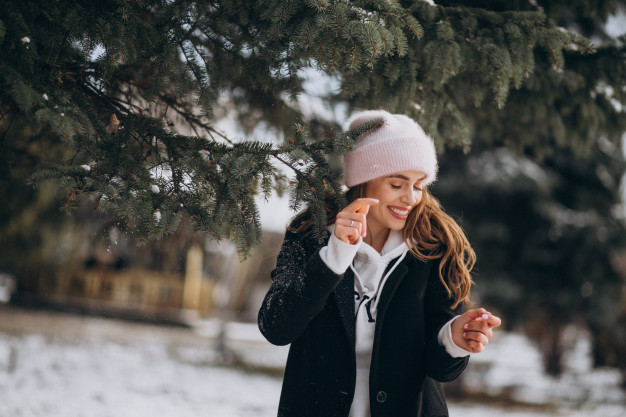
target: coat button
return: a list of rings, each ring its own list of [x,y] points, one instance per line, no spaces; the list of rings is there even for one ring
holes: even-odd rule
[[[387,399],[387,393],[384,391],[379,391],[376,396],[376,398],[377,402],[382,403],[384,403]]]

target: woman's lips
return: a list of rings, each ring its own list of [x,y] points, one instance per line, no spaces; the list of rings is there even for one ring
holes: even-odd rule
[[[388,206],[389,211],[392,216],[400,220],[406,220],[408,216],[410,209],[406,208],[407,207]]]

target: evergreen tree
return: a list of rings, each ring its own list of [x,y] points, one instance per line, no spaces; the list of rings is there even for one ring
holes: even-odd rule
[[[597,365],[607,365],[621,368],[626,376],[626,369],[620,359],[626,351],[626,340],[622,331],[625,277],[618,269],[615,261],[626,246],[626,223],[624,219],[624,205],[620,201],[620,178],[626,175],[626,163],[621,149],[611,146],[608,141],[603,141],[586,156],[578,156],[567,150],[558,151],[538,164],[531,158],[517,154],[504,147],[488,148],[475,146],[468,156],[449,152],[442,159],[440,168],[447,173],[438,182],[433,190],[449,211],[462,218],[462,223],[477,253],[475,297],[501,312],[509,329],[524,329],[537,343],[543,356],[546,371],[556,376],[563,371],[564,359],[571,346],[566,340],[564,329],[573,323],[590,330]]]
[[[58,267],[60,262],[66,261],[60,250],[64,245],[59,242],[66,216],[58,210],[58,202],[64,191],[60,185],[52,184],[39,190],[26,186],[25,179],[32,174],[33,161],[39,160],[42,153],[53,159],[60,160],[68,156],[67,150],[57,137],[42,135],[35,138],[29,126],[16,122],[11,127],[14,134],[20,132],[15,140],[5,141],[0,151],[4,158],[11,156],[10,162],[0,164],[0,194],[4,197],[0,209],[0,271],[14,274],[18,279],[18,293],[26,287],[34,288],[38,279]]]
[[[304,125],[293,129],[294,122],[307,120],[291,99],[302,93],[302,70],[312,67],[336,76],[341,81],[341,93],[326,100],[348,100],[353,106],[382,107],[411,114],[419,120],[440,145],[470,147],[478,107],[487,104],[503,109],[513,90],[522,88],[533,75],[547,79],[561,75],[567,66],[566,55],[579,56],[593,51],[591,43],[577,32],[560,28],[544,9],[524,3],[476,2],[473,6],[417,1],[210,1],[17,1],[1,0],[0,5],[0,96],[3,141],[17,140],[11,129],[15,120],[33,126],[33,135],[53,134],[61,139],[72,155],[57,161],[39,155],[30,178],[35,185],[56,179],[67,189],[66,207],[89,198],[96,210],[109,209],[132,220],[139,234],[147,238],[172,232],[182,217],[190,217],[195,227],[215,239],[230,238],[244,251],[259,240],[260,226],[254,194],[285,190],[289,183],[276,164],[283,164],[293,171],[292,202],[313,204],[319,213],[325,193],[338,190],[337,173],[327,163],[326,154],[346,152],[354,135],[333,134],[329,140],[315,141]],[[285,132],[284,144],[232,140],[212,126],[224,100],[234,103],[243,126],[254,126],[260,119]],[[587,131],[557,144],[586,150]],[[552,142],[539,135],[524,146],[542,149]]]
[[[623,180],[626,173],[623,138],[626,128],[623,109],[626,66],[623,39],[612,39],[606,32],[605,23],[607,15],[614,12],[617,2],[588,3],[590,2],[539,2],[548,16],[563,27],[573,28],[595,40],[597,52],[586,56],[564,52],[567,67],[560,71],[536,71],[521,87],[510,92],[506,106],[499,110],[489,101],[472,113],[474,146],[468,156],[447,152],[442,159],[442,170],[447,173],[435,188],[446,207],[459,215],[477,251],[478,296],[502,311],[509,326],[523,325],[542,351],[545,368],[550,374],[558,375],[562,371],[568,348],[565,327],[575,322],[591,331],[595,365],[616,366],[622,370],[626,384],[626,338],[624,331],[625,277],[616,260],[623,256],[626,238]]]

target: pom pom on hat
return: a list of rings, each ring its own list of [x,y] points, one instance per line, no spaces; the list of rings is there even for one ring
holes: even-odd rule
[[[425,186],[435,181],[438,169],[436,151],[433,141],[416,122],[404,115],[392,114],[383,110],[372,110],[357,113],[351,119],[349,130],[354,129],[360,125],[376,119],[383,119],[383,125],[365,132],[356,139],[354,148],[344,156],[344,181],[347,187],[351,187],[381,177],[405,170],[414,170],[426,173]]]

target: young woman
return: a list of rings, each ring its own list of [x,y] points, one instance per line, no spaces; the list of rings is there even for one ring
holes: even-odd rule
[[[383,111],[367,111],[355,115],[349,129],[374,119],[383,119],[382,127],[364,132],[357,140],[353,149],[344,158],[344,181],[348,188],[349,205],[337,213],[330,213],[328,240],[320,245],[311,232],[312,218],[306,211],[294,219],[287,232],[272,277],[272,282],[259,313],[259,329],[270,342],[279,345],[291,344],[278,412],[278,416],[357,417],[448,416],[447,408],[440,383],[456,379],[466,367],[469,354],[482,351],[492,335],[492,328],[500,326],[500,319],[481,308],[460,313],[463,304],[468,301],[475,255],[460,227],[443,211],[435,198],[429,195],[426,187],[436,179],[437,161],[433,142],[413,120]]]

